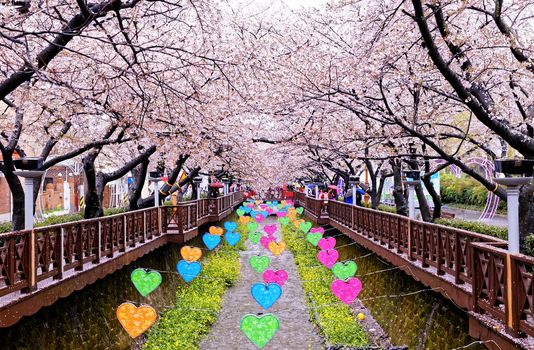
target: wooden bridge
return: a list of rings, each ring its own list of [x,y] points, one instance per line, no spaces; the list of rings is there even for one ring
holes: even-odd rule
[[[403,216],[351,205],[342,202],[318,200],[295,192],[294,201],[305,209],[306,215],[316,222],[333,226],[360,244],[446,297],[468,312],[469,320],[469,333],[475,338],[486,341],[485,345],[491,349],[534,349],[534,258],[520,254],[508,254],[507,249],[507,242],[499,239],[459,229],[410,219]]]
[[[175,206],[164,206],[135,211],[89,220],[84,220],[63,224],[0,234],[0,327],[8,327],[14,324],[24,316],[32,315],[43,307],[53,304],[57,299],[70,295],[73,291],[81,289],[110,274],[144,255],[169,242],[182,243],[197,235],[199,226],[211,222],[216,222],[231,214],[235,206],[243,202],[243,193],[237,192],[214,199],[203,199],[181,203]]]

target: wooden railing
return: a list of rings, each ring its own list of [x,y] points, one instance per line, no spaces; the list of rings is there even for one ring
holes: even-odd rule
[[[189,231],[206,222],[212,215],[214,219],[241,202],[244,196],[240,191],[215,199],[204,199],[181,203],[176,206],[167,206],[127,212],[95,219],[77,221],[63,224],[0,234],[0,297],[20,291],[24,293],[35,291],[39,282],[49,278],[62,279],[67,272],[84,270],[89,265],[99,264],[103,258],[112,258],[119,253],[129,251],[165,234],[171,225],[182,227],[182,231]],[[215,207],[214,211],[209,213],[210,203]]]
[[[328,219],[375,243],[407,258],[423,268],[434,268],[437,274],[459,288],[471,287],[473,305],[468,309],[478,312],[483,312],[505,323],[510,334],[517,336],[523,333],[534,337],[534,258],[520,254],[508,254],[506,241],[488,236],[451,227],[414,220],[395,214],[352,205],[336,201],[317,200],[296,192],[295,202],[304,207],[308,213],[315,217],[325,218],[325,211]]]

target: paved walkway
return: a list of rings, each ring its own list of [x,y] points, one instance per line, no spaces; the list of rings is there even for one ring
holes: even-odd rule
[[[241,277],[237,284],[228,290],[225,295],[222,308],[217,321],[212,328],[211,332],[200,345],[200,349],[204,350],[235,349],[258,349],[244,335],[239,329],[241,317],[247,314],[266,313],[271,313],[278,317],[280,324],[279,330],[271,340],[263,349],[290,349],[301,350],[320,349],[324,348],[314,326],[309,320],[309,312],[306,305],[304,294],[293,256],[287,249],[280,256],[275,257],[260,244],[254,245],[248,241],[246,241],[247,250],[241,253]],[[253,284],[258,282],[263,283],[262,275],[255,272],[248,263],[249,257],[259,254],[269,256],[271,262],[268,268],[275,269],[285,269],[288,274],[288,279],[282,288],[282,295],[270,309],[264,310],[251,296],[250,289]],[[269,217],[261,223],[258,231],[264,232],[263,226],[277,223],[278,230],[275,236],[281,238],[280,225],[275,217]]]

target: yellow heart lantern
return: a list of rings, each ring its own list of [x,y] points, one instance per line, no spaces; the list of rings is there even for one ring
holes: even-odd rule
[[[209,229],[209,233],[213,235],[216,235],[221,236],[224,232],[223,228],[221,227],[215,226],[211,226]]]
[[[242,225],[246,225],[250,222],[251,218],[248,216],[241,216],[238,221]]]
[[[128,334],[134,339],[146,331],[156,322],[157,316],[155,309],[148,305],[144,305],[137,307],[131,303],[122,303],[117,309],[116,314],[120,323]]]
[[[272,254],[276,256],[279,256],[286,248],[286,243],[283,241],[282,241],[278,243],[274,241],[270,241],[272,242],[269,242],[268,247]]]
[[[185,260],[190,263],[196,261],[200,259],[202,255],[202,252],[200,248],[188,246],[183,246],[180,251],[183,258]]]

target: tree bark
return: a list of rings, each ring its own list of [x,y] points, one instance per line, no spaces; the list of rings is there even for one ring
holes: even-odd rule
[[[129,187],[129,209],[130,211],[139,209],[138,202],[141,197],[142,190],[145,182],[148,170],[149,160],[146,160],[132,170],[133,180]]]
[[[135,158],[131,160],[122,167],[111,173],[104,173],[100,172],[96,173],[94,165],[94,161],[99,152],[93,151],[83,159],[85,173],[88,190],[86,196],[86,209],[84,215],[86,219],[104,216],[103,205],[103,198],[105,186],[110,182],[120,178],[127,174],[131,170],[140,164],[147,161],[148,159],[156,150],[156,146],[151,146]]]
[[[408,211],[407,204],[403,189],[402,181],[401,166],[401,162],[397,159],[390,159],[390,163],[393,173],[394,185],[393,194],[395,202],[396,210],[397,214],[405,216],[408,216]]]

